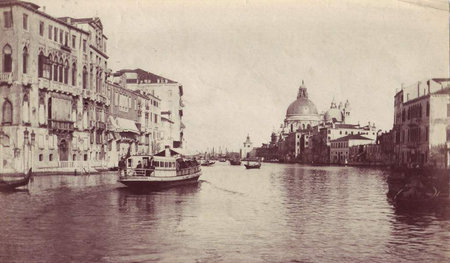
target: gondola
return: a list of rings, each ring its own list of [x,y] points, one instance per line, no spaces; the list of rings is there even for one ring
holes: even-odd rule
[[[23,177],[15,178],[17,177],[12,177],[0,176],[0,189],[6,190],[10,189],[8,190],[14,189],[18,187],[27,185],[29,181],[32,176],[32,169],[30,168],[27,174]]]

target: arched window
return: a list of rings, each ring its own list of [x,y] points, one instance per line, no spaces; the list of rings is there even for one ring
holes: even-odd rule
[[[63,70],[63,62],[60,58],[58,67],[59,71],[59,82],[61,82],[62,84],[63,80],[63,76],[64,78],[63,73],[64,75]]]
[[[75,86],[76,86],[76,73],[77,75],[76,63],[73,63],[72,66],[72,85]]]
[[[50,55],[49,54],[48,61],[49,74],[48,79],[51,80],[52,80],[52,56]]]
[[[48,120],[51,120],[52,118],[52,111],[51,113],[52,109],[52,100],[51,96],[48,100],[48,107],[47,105],[48,111]]]
[[[12,51],[11,47],[8,44],[3,47],[3,72],[12,72]]]
[[[67,84],[68,84],[69,65],[67,59],[64,64],[64,83]]]
[[[29,99],[27,94],[25,94],[23,98],[22,113],[22,119],[24,123],[28,123],[30,122],[29,113]]]
[[[54,81],[58,81],[58,59],[56,56],[53,61],[53,79]]]
[[[84,67],[83,68],[82,83],[83,89],[87,89],[87,78],[88,76],[87,69],[88,68]]]
[[[28,51],[27,47],[24,47],[23,52],[23,73],[26,74],[28,69]]]
[[[10,101],[6,99],[4,102],[2,109],[2,124],[12,124],[12,118],[13,110],[12,105]]]
[[[39,100],[39,117],[38,115],[39,123],[40,125],[44,125],[45,123],[45,105],[44,98],[41,97]]]
[[[45,57],[43,53],[41,51],[38,57],[38,77],[43,77],[44,75],[44,66],[46,58]]]
[[[91,66],[90,73],[90,80],[89,85],[90,83],[89,87],[91,90],[92,88],[94,85],[93,86],[94,78],[93,73],[93,69]]]

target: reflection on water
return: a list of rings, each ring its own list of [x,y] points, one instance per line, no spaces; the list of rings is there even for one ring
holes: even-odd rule
[[[26,191],[0,192],[0,262],[227,262],[440,262],[450,261],[450,213],[449,202],[445,201],[437,207],[421,209],[395,209],[386,198],[387,187],[386,177],[381,170],[340,167],[312,167],[297,165],[264,164],[260,170],[247,170],[242,166],[233,166],[217,162],[215,166],[203,168],[203,174],[197,184],[144,193],[134,192],[118,183],[115,173],[85,176],[36,176]]]

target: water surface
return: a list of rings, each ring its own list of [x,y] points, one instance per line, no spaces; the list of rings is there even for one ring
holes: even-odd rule
[[[260,170],[247,170],[242,166],[233,166],[223,163],[217,163],[211,167],[202,167],[203,173],[198,184],[143,194],[132,192],[117,182],[115,173],[85,176],[36,176],[26,191],[0,192],[0,262],[414,262],[450,262],[450,213],[449,202],[445,202],[438,207],[413,211],[395,209],[387,200],[386,173],[381,170],[344,167],[315,167],[281,164],[264,164]]]

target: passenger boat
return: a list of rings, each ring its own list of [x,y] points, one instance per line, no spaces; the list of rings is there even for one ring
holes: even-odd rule
[[[231,159],[229,160],[230,164],[231,165],[241,165],[241,160],[239,159]]]
[[[252,164],[250,162],[246,162],[248,163],[243,165],[247,168],[245,169],[259,169],[261,167],[261,163],[260,162]]]
[[[129,156],[126,160],[126,165],[125,169],[119,171],[119,182],[131,188],[143,190],[148,190],[171,187],[173,186],[197,182],[201,174],[200,164],[195,160],[184,160],[179,153],[167,147],[164,151],[154,155],[139,155]]]
[[[10,189],[8,190],[14,189],[18,187],[27,185],[29,181],[32,176],[32,170],[30,167],[27,174],[23,176],[19,177],[13,176],[15,177],[9,176],[0,176],[0,189],[6,190]]]

